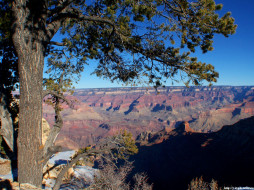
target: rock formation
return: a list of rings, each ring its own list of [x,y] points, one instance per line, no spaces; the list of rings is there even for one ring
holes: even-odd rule
[[[6,175],[10,173],[11,171],[11,161],[7,159],[0,158],[0,175]]]
[[[188,185],[192,179],[203,176],[206,181],[210,181],[214,179],[218,181],[220,186],[229,187],[254,187],[253,175],[252,174],[254,170],[254,116],[240,121],[233,125],[224,126],[221,130],[211,133],[207,133],[187,132],[182,130],[176,129],[170,132],[161,131],[151,136],[150,141],[146,146],[140,146],[138,154],[131,157],[133,158],[135,167],[133,172],[146,172],[154,186],[154,190],[180,189],[187,189]]]
[[[68,109],[63,110],[64,127],[58,137],[57,143],[63,145],[68,149],[77,149],[97,142],[104,137],[112,134],[121,129],[126,129],[131,132],[136,137],[141,133],[146,131],[155,132],[163,130],[170,131],[174,129],[183,121],[188,121],[190,129],[201,132],[208,132],[217,131],[224,125],[232,124],[242,119],[254,115],[254,87],[249,86],[245,87],[224,86],[204,87],[168,87],[159,89],[159,95],[154,89],[140,88],[118,88],[96,89],[80,89],[75,91],[74,96],[69,98],[77,99],[78,101],[74,110]],[[44,104],[44,116],[51,126],[54,122],[54,110],[49,106]]]
[[[6,143],[12,151],[14,148],[14,143],[13,145],[14,140],[13,133],[13,125],[11,115],[8,110],[7,107],[5,100],[4,95],[0,93],[0,135],[2,135]]]

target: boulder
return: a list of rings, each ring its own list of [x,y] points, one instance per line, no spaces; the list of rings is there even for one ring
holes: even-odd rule
[[[11,183],[12,187],[11,185],[12,188],[10,189],[15,190],[42,190],[42,189],[35,186],[31,184],[27,183],[23,183],[21,184],[17,182],[15,182]]]
[[[50,163],[48,164],[44,167],[43,173],[44,171],[44,182],[45,180],[46,179],[57,179],[58,176],[62,169],[66,166],[65,164],[57,165],[55,165]],[[69,168],[64,177],[64,181],[65,180],[71,179],[74,173],[74,172],[73,168]]]
[[[9,190],[9,189],[14,190],[42,190],[42,189],[28,183],[23,183],[21,184],[17,182],[11,182],[11,181],[7,179],[1,180],[0,178],[0,189]]]
[[[2,135],[6,143],[13,152],[13,140],[14,142],[13,133],[13,125],[11,115],[8,110],[6,104],[4,95],[0,93],[0,135]]]
[[[11,161],[7,159],[0,158],[0,175],[6,175],[10,173],[11,173]]]

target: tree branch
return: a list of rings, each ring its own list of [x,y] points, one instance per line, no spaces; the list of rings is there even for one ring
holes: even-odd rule
[[[46,29],[47,39],[50,44],[50,41],[57,32],[61,26],[62,21],[61,20],[57,20],[57,21],[52,22],[47,25]]]
[[[67,12],[61,13],[59,13],[56,17],[52,18],[52,23],[56,21],[61,21],[68,18],[76,19],[80,21],[90,21],[104,23],[108,24],[115,28],[116,28],[116,26],[114,22],[108,19],[95,16],[86,16],[74,9],[72,10]]]
[[[93,149],[86,152],[85,152],[76,156],[75,158],[70,161],[72,162],[70,162],[62,169],[57,178],[55,184],[53,188],[53,190],[57,190],[59,189],[62,182],[63,178],[65,174],[68,170],[69,168],[73,167],[74,164],[77,163],[78,160],[83,157],[91,156],[102,153],[103,151],[104,150],[99,150]]]
[[[126,137],[124,137],[120,134],[117,135],[113,137],[109,138],[108,138],[102,142],[101,142],[95,147],[94,148],[85,150],[85,152],[78,154],[65,166],[59,174],[56,180],[55,187],[54,185],[53,190],[58,190],[62,182],[62,180],[65,174],[68,170],[69,168],[73,167],[74,164],[77,163],[78,160],[83,157],[83,158],[100,154],[107,154],[113,157],[113,159],[118,158],[120,158],[117,156],[122,155],[118,153],[125,151],[128,152],[124,139]],[[118,155],[113,154],[112,151],[117,149]],[[125,156],[124,160],[126,158]]]
[[[52,129],[51,130],[49,135],[47,139],[43,148],[43,156],[42,160],[45,164],[52,155],[60,150],[60,148],[58,147],[53,146],[54,143],[63,125],[63,121],[60,111],[61,113],[60,103],[60,99],[64,100],[72,109],[73,106],[74,105],[61,94],[57,92],[53,91],[50,91],[46,90],[43,95],[44,95],[43,97],[48,94],[50,94],[54,96],[56,100],[55,101],[55,109],[54,107],[55,113],[55,123]],[[59,85],[61,89],[62,85],[63,72],[59,80]]]
[[[166,4],[165,5],[169,6],[169,8],[171,8],[174,12],[179,13],[180,13],[180,14],[184,12],[182,10],[178,10],[177,8],[172,6],[167,0],[162,1]],[[175,0],[174,2],[176,3]],[[178,5],[179,5],[179,4],[178,3]]]
[[[48,14],[49,22],[47,22],[47,26],[46,31],[48,41],[50,41],[59,29],[60,28],[62,23],[66,18],[64,18],[56,20],[53,19],[51,19],[55,17],[52,15],[58,15],[62,13],[62,12],[66,12],[68,7],[73,1],[74,0],[67,0],[63,1],[60,1],[56,7],[55,9],[48,11]]]
[[[41,97],[45,98],[45,96],[50,95],[57,97],[65,101],[70,108],[73,108],[74,107],[73,102],[65,98],[65,96],[62,96],[64,95],[58,93],[55,91],[48,90],[44,90],[43,92],[43,96]]]
[[[50,41],[51,46],[52,45],[61,46],[66,46],[66,43],[56,42],[54,41]]]
[[[52,146],[48,148],[46,153],[43,157],[41,161],[41,162],[44,166],[51,157],[53,155],[57,153],[62,151],[62,147],[60,146]]]
[[[74,0],[64,0],[66,1],[61,1],[58,3],[59,4],[55,6],[57,7],[51,10],[48,10],[48,13],[49,17],[53,16],[55,14],[59,14],[61,12],[70,5],[73,1]]]

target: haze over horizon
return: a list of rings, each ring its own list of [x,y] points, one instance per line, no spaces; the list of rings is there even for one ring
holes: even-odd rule
[[[99,87],[76,87],[75,90],[90,89],[105,89],[114,88],[112,89],[117,88],[131,88],[129,89],[134,88],[155,88],[152,86],[130,86],[118,85],[120,86]],[[200,86],[191,85],[188,87],[253,87],[254,89],[254,83],[253,85],[249,84],[251,85],[217,85],[217,83],[213,84],[215,85],[210,86],[206,85]],[[177,85],[169,85],[165,86],[166,88],[169,87],[177,88],[178,87],[184,87],[188,88],[183,84],[183,85],[178,84],[180,85],[175,84]],[[163,87],[158,87],[161,88],[165,88]]]

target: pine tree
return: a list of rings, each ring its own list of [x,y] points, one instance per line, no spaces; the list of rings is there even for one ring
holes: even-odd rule
[[[232,17],[227,13],[220,18],[217,12],[223,5],[216,5],[214,0],[198,0],[194,1],[184,0],[115,0],[97,0],[93,1],[75,0],[3,0],[0,12],[5,12],[6,7],[12,7],[12,15],[6,16],[13,22],[6,27],[12,27],[12,39],[14,52],[18,59],[20,94],[19,128],[18,143],[18,171],[19,181],[23,183],[30,183],[37,186],[41,185],[43,160],[51,155],[50,147],[46,150],[42,147],[41,138],[42,98],[47,93],[43,93],[43,79],[44,59],[48,56],[53,58],[57,54],[57,59],[61,59],[65,56],[75,61],[75,66],[79,72],[84,69],[84,65],[88,64],[91,59],[96,64],[94,73],[100,77],[104,77],[113,81],[118,81],[136,83],[143,81],[158,87],[165,81],[169,79],[176,80],[175,77],[179,74],[187,86],[191,82],[198,85],[204,80],[210,83],[217,81],[218,74],[212,65],[200,62],[194,57],[189,56],[199,47],[204,53],[212,50],[214,34],[221,34],[227,37],[235,32],[236,26]],[[4,31],[1,29],[1,42],[2,44]],[[4,26],[5,21],[1,20],[0,25]],[[52,39],[61,39],[56,42]],[[58,38],[52,38],[58,34]],[[68,54],[62,54],[65,50]],[[3,54],[9,50],[4,50]]]

